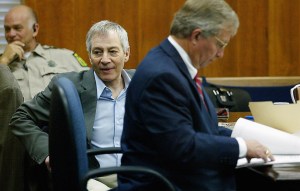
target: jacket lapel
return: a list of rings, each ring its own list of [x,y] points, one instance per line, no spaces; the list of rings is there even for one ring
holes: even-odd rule
[[[198,104],[204,109],[204,102],[203,104],[199,94],[195,83],[193,79],[192,79],[184,62],[179,54],[172,44],[166,38],[166,40],[162,42],[160,46],[162,47],[162,48],[170,57],[174,62],[188,82],[193,92],[193,94],[197,99]]]
[[[81,80],[82,91],[80,92],[79,93],[83,109],[85,121],[85,123],[87,130],[87,137],[90,142],[91,140],[92,131],[93,127],[95,118],[97,99],[96,97],[97,95],[96,84],[94,76],[94,72],[91,68],[88,72],[84,73],[82,81]]]

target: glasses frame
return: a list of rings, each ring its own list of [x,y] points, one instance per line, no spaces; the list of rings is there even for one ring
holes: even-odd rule
[[[219,37],[214,36],[215,40],[216,39],[218,43],[217,46],[221,49],[223,49],[229,44],[225,42],[218,38]]]

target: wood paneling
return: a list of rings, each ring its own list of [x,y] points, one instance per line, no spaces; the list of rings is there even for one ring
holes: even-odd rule
[[[274,75],[281,75],[285,76],[294,75],[300,75],[300,55],[299,57],[300,49],[300,0],[291,0],[287,1],[283,0],[277,0],[275,1],[269,0],[269,26],[268,24],[269,32],[269,39],[268,43],[270,52],[268,53],[269,59],[269,74]]]
[[[34,8],[38,12],[40,27],[40,32],[38,38],[41,43],[72,49],[78,53],[88,62],[88,57],[86,52],[85,39],[86,34],[91,25],[101,20],[107,19],[121,24],[128,32],[131,49],[131,54],[130,61],[126,64],[125,68],[135,68],[150,49],[159,44],[162,40],[168,36],[170,24],[174,14],[181,6],[185,0],[170,0],[166,1],[160,0],[75,0],[24,0],[24,3]],[[257,76],[295,76],[300,75],[300,58],[299,54],[300,36],[300,0],[227,0],[240,17],[240,26],[237,34],[231,41],[226,50],[223,58],[211,64],[201,71],[201,75],[214,77]]]

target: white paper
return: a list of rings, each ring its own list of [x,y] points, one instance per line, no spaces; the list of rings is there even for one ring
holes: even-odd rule
[[[275,161],[272,161],[264,162],[264,160],[259,158],[255,158],[251,159],[250,163],[249,164],[246,158],[239,159],[237,164],[237,168],[239,168],[251,166],[271,165],[274,164],[284,164],[288,163],[289,164],[296,163],[300,163],[300,155],[273,155],[275,159]]]
[[[272,153],[275,158],[275,161],[270,161],[266,163],[261,159],[254,158],[248,163],[246,158],[239,159],[237,164],[237,168],[248,166],[266,165],[288,163],[300,163],[300,137],[271,127],[254,122],[246,119],[240,118],[236,123],[233,130],[231,137],[240,137],[246,140],[256,140],[267,147]]]
[[[300,155],[300,137],[271,127],[254,122],[246,119],[240,118],[236,123],[233,129],[232,135],[230,136],[235,137],[240,137],[246,140],[247,139],[253,139],[258,141],[262,144],[266,146],[272,153],[274,155],[296,155],[294,154]]]

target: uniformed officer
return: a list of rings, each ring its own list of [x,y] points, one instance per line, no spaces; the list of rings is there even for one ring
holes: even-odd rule
[[[35,12],[30,8],[24,5],[20,5],[11,9],[6,15],[4,20],[5,36],[8,44],[0,58],[0,63],[4,64],[8,64],[16,79],[17,79],[22,91],[25,101],[33,98],[36,94],[44,89],[48,84],[53,76],[57,74],[72,71],[80,71],[90,69],[84,61],[74,52],[66,49],[57,48],[50,46],[39,44],[36,38],[39,31],[39,24]]]
[[[37,93],[45,89],[53,76],[57,74],[72,71],[77,71],[88,70],[87,64],[76,54],[72,51],[39,44],[36,38],[39,31],[39,26],[37,17],[34,11],[28,7],[23,5],[19,5],[12,8],[6,15],[4,21],[5,37],[8,43],[4,51],[0,56],[0,64],[8,65],[11,71],[17,80],[22,92],[25,101],[32,99]],[[12,164],[2,160],[0,164],[0,188],[4,188],[8,191],[19,191],[15,185],[19,185],[24,184],[25,190],[34,191],[42,190],[45,191],[50,190],[48,178],[47,180],[48,173],[47,169],[43,166],[37,164],[32,159],[28,157],[25,163],[25,173],[21,168],[17,169],[5,164]],[[12,149],[11,154],[15,160],[24,161],[24,154]],[[4,140],[8,138],[9,134],[0,134],[0,140]],[[3,147],[14,148],[14,145],[3,145]],[[5,169],[9,169],[11,173],[7,173]],[[14,180],[12,181],[4,181],[7,179]],[[0,148],[0,156],[3,151]],[[19,142],[15,142],[14,144],[19,144]],[[8,70],[4,72],[10,72]]]

